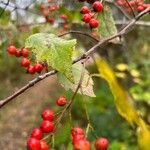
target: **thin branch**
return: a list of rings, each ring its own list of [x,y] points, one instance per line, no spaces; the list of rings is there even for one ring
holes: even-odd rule
[[[35,85],[35,84],[49,76],[56,74],[57,71],[53,70],[54,71],[51,71],[42,75],[41,75],[34,79],[30,81],[29,82],[29,83],[24,86],[17,91],[13,94],[5,99],[0,101],[0,108],[7,104],[8,103],[12,100],[17,97],[28,89]]]
[[[55,130],[57,128],[61,121],[65,113],[69,110],[70,110],[71,107],[74,101],[78,91],[79,91],[80,87],[81,87],[84,75],[85,67],[84,63],[85,65],[85,60],[83,63],[83,66],[80,78],[79,82],[73,95],[72,96],[71,100],[69,102],[61,112],[60,114],[59,112],[59,115],[55,123]],[[49,134],[51,135],[46,135],[48,136],[44,137],[44,140],[49,138],[49,137],[53,135],[54,134]]]
[[[19,24],[17,25],[18,29],[20,27],[32,26],[39,25],[43,25],[47,23],[48,22],[42,21],[44,22],[40,22],[25,24]],[[150,21],[137,21],[135,24],[135,25],[149,27],[150,25]],[[115,20],[115,24],[118,25],[125,25],[129,24],[129,21],[126,21],[126,22],[122,20]],[[74,31],[72,30],[68,32],[72,33],[79,34],[81,33],[78,33],[82,31]],[[80,34],[87,35],[87,33],[83,32]],[[70,34],[67,32],[63,34],[62,35]],[[91,34],[90,36],[92,37]]]
[[[116,34],[101,41],[100,41],[94,46],[86,52],[81,56],[73,61],[73,64],[82,60],[86,58],[90,55],[94,53],[98,47],[100,47],[105,44],[112,40],[113,39],[114,39],[128,33],[139,19],[145,15],[149,13],[150,13],[150,8],[148,8],[142,12],[138,15],[125,26],[121,31]],[[24,86],[20,89],[10,96],[0,101],[0,108],[4,106],[8,103],[13,100],[24,92],[28,89],[30,88],[40,81],[41,81],[46,78],[57,73],[57,71],[55,70],[53,70],[38,77],[29,82],[28,84]]]
[[[68,32],[64,33],[58,36],[61,37],[69,34],[73,34],[71,33],[75,34],[79,34],[89,37],[97,42],[98,42],[100,41],[96,38],[95,38],[89,34],[81,31],[77,31],[71,30]]]
[[[140,26],[150,27],[150,22],[148,21],[137,21],[135,24],[135,25]],[[130,22],[126,21],[126,22],[120,20],[116,20],[115,23],[117,25],[126,25]]]

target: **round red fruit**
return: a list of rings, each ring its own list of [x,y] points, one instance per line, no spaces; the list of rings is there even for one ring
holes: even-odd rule
[[[31,74],[35,74],[35,70],[34,66],[29,66],[27,70],[28,73]]]
[[[28,57],[29,55],[29,50],[26,48],[22,48],[21,51],[23,57]]]
[[[90,14],[84,14],[82,19],[85,23],[89,23],[91,19],[92,18]]]
[[[41,125],[41,128],[44,133],[49,133],[54,131],[54,124],[51,122],[47,120],[44,120]]]
[[[35,66],[35,71],[39,73],[41,72],[43,68],[42,64],[38,63],[36,64],[35,64],[34,68]]]
[[[80,11],[81,14],[85,14],[90,13],[90,11],[88,7],[87,6],[83,6]]]
[[[40,142],[41,146],[41,150],[50,150],[49,146],[48,145],[46,142],[47,141],[41,140]]]
[[[131,7],[134,7],[136,3],[135,2],[134,0],[131,0],[129,3]]]
[[[79,134],[72,136],[72,142],[73,144],[80,140],[84,139],[85,137],[85,135],[77,135]]]
[[[103,10],[103,4],[101,2],[97,1],[93,3],[93,8],[95,12],[102,12]]]
[[[99,26],[99,22],[95,19],[91,19],[89,23],[90,27],[93,28],[97,28]]]
[[[60,14],[60,18],[66,22],[68,20],[68,16],[66,14],[62,14],[61,16]]]
[[[67,103],[67,98],[64,96],[60,96],[56,101],[57,105],[60,106],[65,106]]]
[[[21,57],[22,55],[20,50],[17,50],[15,56],[17,57]]]
[[[48,109],[47,109],[43,111],[41,117],[42,115],[43,120],[53,121],[54,119],[54,112],[52,110]]]
[[[43,136],[43,132],[42,132],[41,128],[36,128],[32,130],[31,136],[36,139],[40,140],[42,137]]]
[[[29,138],[27,141],[27,146],[29,150],[41,150],[41,147],[40,140],[38,140],[34,138]]]
[[[8,53],[11,55],[15,55],[17,51],[17,48],[15,46],[11,45],[7,48]]]
[[[137,11],[140,12],[144,11],[145,8],[141,5],[137,7]]]
[[[83,129],[79,127],[74,127],[76,128],[72,128],[71,132],[72,136],[81,135],[85,135],[84,132],[84,130]]]
[[[96,150],[107,150],[109,143],[108,139],[106,138],[100,138],[96,140],[95,145]]]
[[[24,67],[28,67],[30,65],[30,61],[26,58],[23,58],[21,62],[21,65]]]
[[[77,141],[73,144],[74,150],[91,150],[90,142],[89,141],[85,139],[82,139]]]

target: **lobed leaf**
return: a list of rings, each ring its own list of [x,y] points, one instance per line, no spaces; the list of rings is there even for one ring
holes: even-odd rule
[[[67,90],[71,89],[74,93],[79,83],[81,77],[82,69],[82,65],[79,63],[77,63],[72,66],[72,70],[74,78],[74,83],[71,83],[62,73],[58,73],[58,78],[61,85]],[[81,86],[81,87],[78,91],[78,93],[89,96],[94,97],[95,97],[95,95],[93,91],[93,86],[94,84],[92,79],[89,74],[87,70],[85,68],[83,80]]]
[[[72,58],[73,52],[76,42],[76,40],[66,40],[58,37],[53,34],[43,33],[39,33],[32,35],[27,39],[25,43],[25,47],[30,48],[30,49],[35,56],[36,57],[36,61],[43,61],[47,62],[48,66],[50,66],[63,74],[72,82],[74,81],[72,71]]]
[[[98,18],[98,19],[100,23],[100,25],[98,29],[98,32],[101,38],[106,38],[111,36],[115,34],[117,34],[117,30],[114,19],[113,20],[113,15],[111,9],[108,5],[105,5],[104,8],[103,12],[99,13]],[[115,38],[115,39],[110,42],[113,42],[115,43],[119,41],[119,38]]]

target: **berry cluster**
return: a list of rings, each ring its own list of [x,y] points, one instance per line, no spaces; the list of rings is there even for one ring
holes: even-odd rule
[[[8,45],[7,51],[10,55],[18,57],[24,57],[21,59],[21,63],[22,67],[26,68],[27,72],[28,73],[30,74],[41,73],[44,68],[45,68],[45,71],[48,72],[48,66],[44,63],[36,63],[31,65],[31,63],[28,57],[29,57],[29,49],[25,48],[17,49],[14,45],[10,45],[9,47]]]
[[[45,133],[46,134],[53,133],[55,129],[55,126],[54,121],[55,115],[53,111],[49,109],[47,109],[42,112],[41,116],[43,120],[40,126],[41,127],[35,128],[33,129],[31,133],[31,135],[27,141],[27,148],[30,150],[50,150],[49,146],[48,145],[45,140],[42,139]],[[61,96],[56,100],[56,104],[59,106],[65,106],[67,104],[67,100],[65,96]]]
[[[64,33],[66,31],[70,29],[69,24],[69,19],[67,15],[65,14],[61,14],[60,17],[61,21],[62,20],[61,24],[61,28],[60,33]]]
[[[41,4],[40,9],[43,15],[46,20],[46,22],[51,23],[49,24],[54,24],[55,21],[61,19],[61,28],[60,32],[62,33],[68,30],[69,28],[69,23],[68,25],[69,20],[68,16],[66,14],[62,14],[58,15],[58,14],[56,15],[60,17],[56,19],[54,16],[55,13],[59,13],[58,10],[60,9],[59,5],[53,4],[52,1],[54,0],[48,0],[48,3],[44,4],[45,3]]]
[[[80,11],[81,14],[83,14],[83,18],[82,19],[84,22],[89,24],[91,28],[97,28],[99,25],[99,21],[95,19],[96,12],[97,13],[99,13],[103,11],[103,4],[99,1],[88,1],[86,2],[92,3],[92,9],[88,8],[90,7],[84,6],[82,7]]]
[[[72,128],[71,133],[72,138],[72,142],[74,150],[91,150],[91,146],[90,142],[86,139],[85,134],[83,129],[79,127],[74,127],[76,128]],[[105,138],[98,138],[95,142],[95,149],[98,150],[107,150],[109,143],[107,139]]]
[[[48,0],[48,3],[46,4],[42,4],[40,5],[40,9],[47,22],[50,22],[48,23],[53,24],[55,21],[54,16],[53,18],[52,14],[59,10],[59,6],[55,4],[51,4],[51,1]]]
[[[43,134],[46,133],[52,133],[54,130],[54,122],[53,124],[54,116],[54,112],[51,110],[47,109],[45,110],[44,110],[41,116],[42,116],[43,120],[43,122],[42,122],[40,127],[38,128],[33,129],[31,135],[31,136],[27,141],[27,146],[29,150],[49,150],[49,146],[47,144],[45,140],[42,140]]]
[[[72,142],[74,150],[90,150],[91,148],[90,142],[85,138],[85,134],[83,129],[78,127],[76,127],[71,130]]]
[[[146,4],[142,1],[144,0],[127,0],[129,1],[128,4],[126,0],[117,0],[117,4],[122,7],[129,13],[133,12],[132,11],[132,9],[138,12],[142,12],[143,11],[147,8],[150,7],[150,4]]]

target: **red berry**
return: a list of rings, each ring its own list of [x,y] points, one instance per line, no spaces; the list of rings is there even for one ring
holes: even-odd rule
[[[125,2],[121,0],[118,0],[117,3],[119,6],[124,6],[125,4]]]
[[[72,136],[72,142],[73,144],[80,140],[84,139],[85,137],[85,135],[81,135],[77,134],[77,135]]]
[[[88,7],[87,6],[83,6],[80,11],[81,14],[85,14],[90,13],[90,11]]]
[[[93,8],[95,12],[101,12],[103,9],[103,4],[101,2],[97,1],[93,3]]]
[[[41,128],[44,133],[49,133],[54,131],[54,124],[51,122],[47,120],[44,120],[41,125]]]
[[[41,128],[36,128],[32,130],[31,136],[36,139],[40,140],[42,137],[43,136],[43,132],[42,132]]]
[[[48,109],[47,109],[43,111],[41,117],[42,115],[43,120],[53,121],[54,119],[54,112],[52,110]]]
[[[82,19],[85,23],[89,23],[91,19],[91,15],[89,14],[84,14]]]
[[[41,146],[41,150],[50,150],[48,144],[47,145],[46,141],[42,140],[40,142]]]
[[[141,5],[137,7],[137,11],[140,12],[142,12],[145,8]]]
[[[27,146],[29,149],[30,150],[41,150],[41,147],[40,140],[38,140],[34,138],[29,138],[27,141]]]
[[[72,128],[71,132],[72,136],[81,135],[85,135],[84,132],[84,130],[83,129],[79,127],[74,127],[76,128]]]
[[[67,104],[67,98],[64,96],[60,96],[56,101],[57,105],[59,106],[63,106]]]
[[[34,65],[33,67],[32,65],[28,67],[27,72],[30,74],[34,74],[35,72],[35,70]]]
[[[38,63],[34,65],[35,69],[35,73],[36,72],[40,73],[41,72],[43,68],[42,64]]]
[[[62,14],[61,16],[60,14],[60,18],[66,22],[68,20],[68,16],[66,14]]]
[[[21,62],[22,66],[24,67],[28,67],[30,65],[30,61],[26,58],[23,58]]]
[[[26,48],[22,48],[21,50],[23,58],[24,57],[28,57],[29,55],[29,50]]]
[[[100,138],[96,140],[95,145],[96,150],[107,150],[109,143],[109,141],[105,138]]]
[[[54,18],[48,18],[47,21],[48,22],[51,24],[54,24],[55,20]]]
[[[11,45],[7,48],[8,53],[11,55],[15,55],[17,51],[17,48],[15,46]]]
[[[17,50],[15,56],[17,57],[21,57],[22,55],[20,50]]]
[[[131,7],[134,7],[136,3],[135,2],[134,0],[131,0],[129,3]]]
[[[91,150],[90,142],[89,141],[85,139],[82,139],[77,141],[73,144],[74,150]]]
[[[91,19],[89,23],[90,27],[93,28],[97,28],[99,26],[99,22],[95,19]]]

